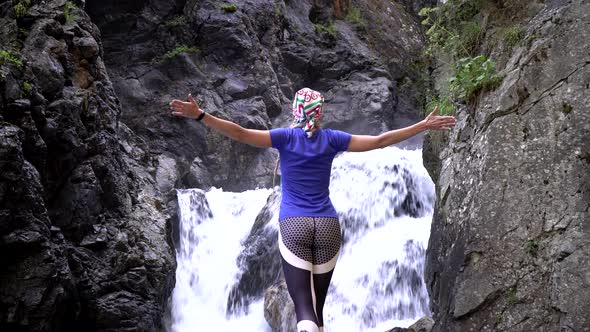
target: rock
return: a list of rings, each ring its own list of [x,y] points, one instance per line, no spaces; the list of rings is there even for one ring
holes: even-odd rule
[[[164,155],[160,155],[158,158],[158,165],[156,171],[156,181],[159,191],[166,193],[173,189],[176,181],[177,174],[176,163],[175,159],[168,157]]]
[[[523,29],[539,32],[529,47],[522,47],[505,62],[507,68],[499,67],[508,74],[499,88],[478,97],[477,105],[469,110],[462,108],[457,115],[458,124],[448,137],[429,137],[423,154],[428,168],[436,179],[437,199],[429,245],[426,256],[426,277],[435,325],[432,331],[483,331],[584,330],[590,326],[590,286],[590,244],[588,236],[590,177],[586,155],[590,155],[590,113],[585,105],[590,101],[587,91],[590,66],[576,59],[587,59],[587,37],[590,32],[581,22],[590,22],[590,3],[579,1],[549,3],[524,22]],[[523,3],[523,11],[530,9]]]
[[[286,282],[282,280],[277,284],[266,289],[264,296],[264,317],[271,327],[273,332],[297,332],[297,321],[293,302],[288,292]]]
[[[266,288],[278,282],[282,272],[280,255],[277,243],[278,239],[278,227],[269,223],[277,220],[278,205],[280,204],[280,190],[276,187],[257,217],[250,233],[244,244],[244,249],[237,258],[238,264],[241,268],[242,274],[238,276],[238,282],[233,285],[229,293],[228,300],[227,309],[230,313],[243,311],[253,300],[261,298],[264,294]]]
[[[431,332],[435,322],[432,318],[428,317],[423,317],[409,327],[408,329],[412,330],[415,332]]]
[[[386,331],[387,332],[431,332],[435,322],[432,318],[426,316],[421,318],[413,324],[407,328],[396,327],[390,330]]]
[[[402,112],[415,114],[416,102],[405,97],[398,97],[392,77],[399,77],[388,72],[386,59],[394,59],[399,63],[408,63],[422,42],[417,36],[418,27],[414,18],[404,12],[404,7],[389,5],[393,13],[385,13],[376,6],[362,6],[367,21],[385,20],[392,26],[372,36],[389,50],[394,43],[396,51],[383,56],[367,45],[366,36],[360,35],[346,22],[336,22],[339,38],[328,43],[314,31],[314,23],[329,24],[325,19],[310,20],[311,11],[324,18],[330,17],[332,3],[327,1],[320,6],[311,1],[287,2],[262,0],[240,3],[236,12],[227,14],[212,3],[164,3],[160,0],[152,0],[140,5],[119,6],[117,1],[87,2],[86,9],[101,30],[109,72],[123,107],[122,119],[130,129],[142,136],[155,154],[171,153],[179,165],[191,165],[196,156],[202,160],[202,168],[211,174],[209,185],[237,191],[272,185],[273,163],[261,162],[262,149],[248,147],[212,133],[193,121],[167,118],[166,106],[172,98],[184,99],[189,92],[204,101],[202,106],[211,113],[254,129],[269,129],[272,122],[276,126],[287,126],[289,122],[289,108],[294,91],[311,84],[326,95],[335,94],[348,95],[348,100],[335,104],[327,116],[325,124],[335,128],[353,130],[357,133],[373,134],[398,126],[395,114]],[[198,48],[198,52],[181,54],[154,65],[150,64],[182,44]],[[184,13],[187,23],[170,29],[163,23],[180,13]],[[183,179],[188,170],[180,166],[176,178]],[[146,29],[129,29],[135,24],[140,24]],[[147,38],[145,30],[154,32]],[[376,84],[367,83],[376,78]]]
[[[119,120],[121,106],[106,72],[102,57],[100,34],[83,10],[74,9],[75,20],[62,27],[64,1],[46,1],[41,4],[32,4],[25,17],[17,22],[10,16],[0,17],[1,22],[11,21],[8,27],[26,28],[28,33],[22,47],[12,50],[24,65],[2,65],[0,69],[8,84],[0,84],[0,103],[7,106],[0,109],[0,251],[13,253],[0,258],[2,267],[0,330],[12,331],[129,330],[155,331],[163,328],[162,318],[167,299],[173,287],[175,263],[172,247],[168,240],[168,216],[154,178],[147,171],[153,160],[146,157],[143,141],[130,131],[125,131]],[[15,35],[2,31],[0,41],[1,45],[13,45]],[[31,85],[30,92],[24,91],[25,81]],[[4,15],[12,15],[12,10],[3,10]]]

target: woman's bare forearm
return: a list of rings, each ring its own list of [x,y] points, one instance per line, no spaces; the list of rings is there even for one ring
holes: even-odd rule
[[[230,121],[224,120],[207,113],[201,121],[208,126],[222,134],[230,138],[238,141],[242,141],[242,137],[244,133],[245,129],[239,125]]]
[[[424,121],[421,121],[413,125],[403,128],[389,131],[378,136],[377,148],[381,148],[389,146],[398,143],[418,134],[428,129]]]

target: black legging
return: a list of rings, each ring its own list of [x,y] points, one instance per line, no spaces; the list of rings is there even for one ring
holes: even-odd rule
[[[323,308],[331,279],[341,245],[341,236],[338,218],[330,217],[291,217],[280,220],[279,244],[283,265],[283,269],[289,293],[294,303],[298,323],[297,327],[299,332],[316,332],[323,331]]]

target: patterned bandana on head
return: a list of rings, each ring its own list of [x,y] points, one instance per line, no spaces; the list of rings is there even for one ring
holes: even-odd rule
[[[292,127],[299,127],[303,129],[309,138],[314,134],[310,131],[317,127],[317,122],[321,115],[324,98],[319,92],[307,88],[303,88],[296,93],[292,106],[294,119]]]

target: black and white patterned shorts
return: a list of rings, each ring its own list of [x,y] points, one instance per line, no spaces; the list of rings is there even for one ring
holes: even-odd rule
[[[341,231],[338,218],[334,217],[289,217],[280,220],[279,225],[282,244],[287,248],[289,252],[301,259],[314,265],[320,265],[325,264],[334,259],[339,252],[341,244]]]

